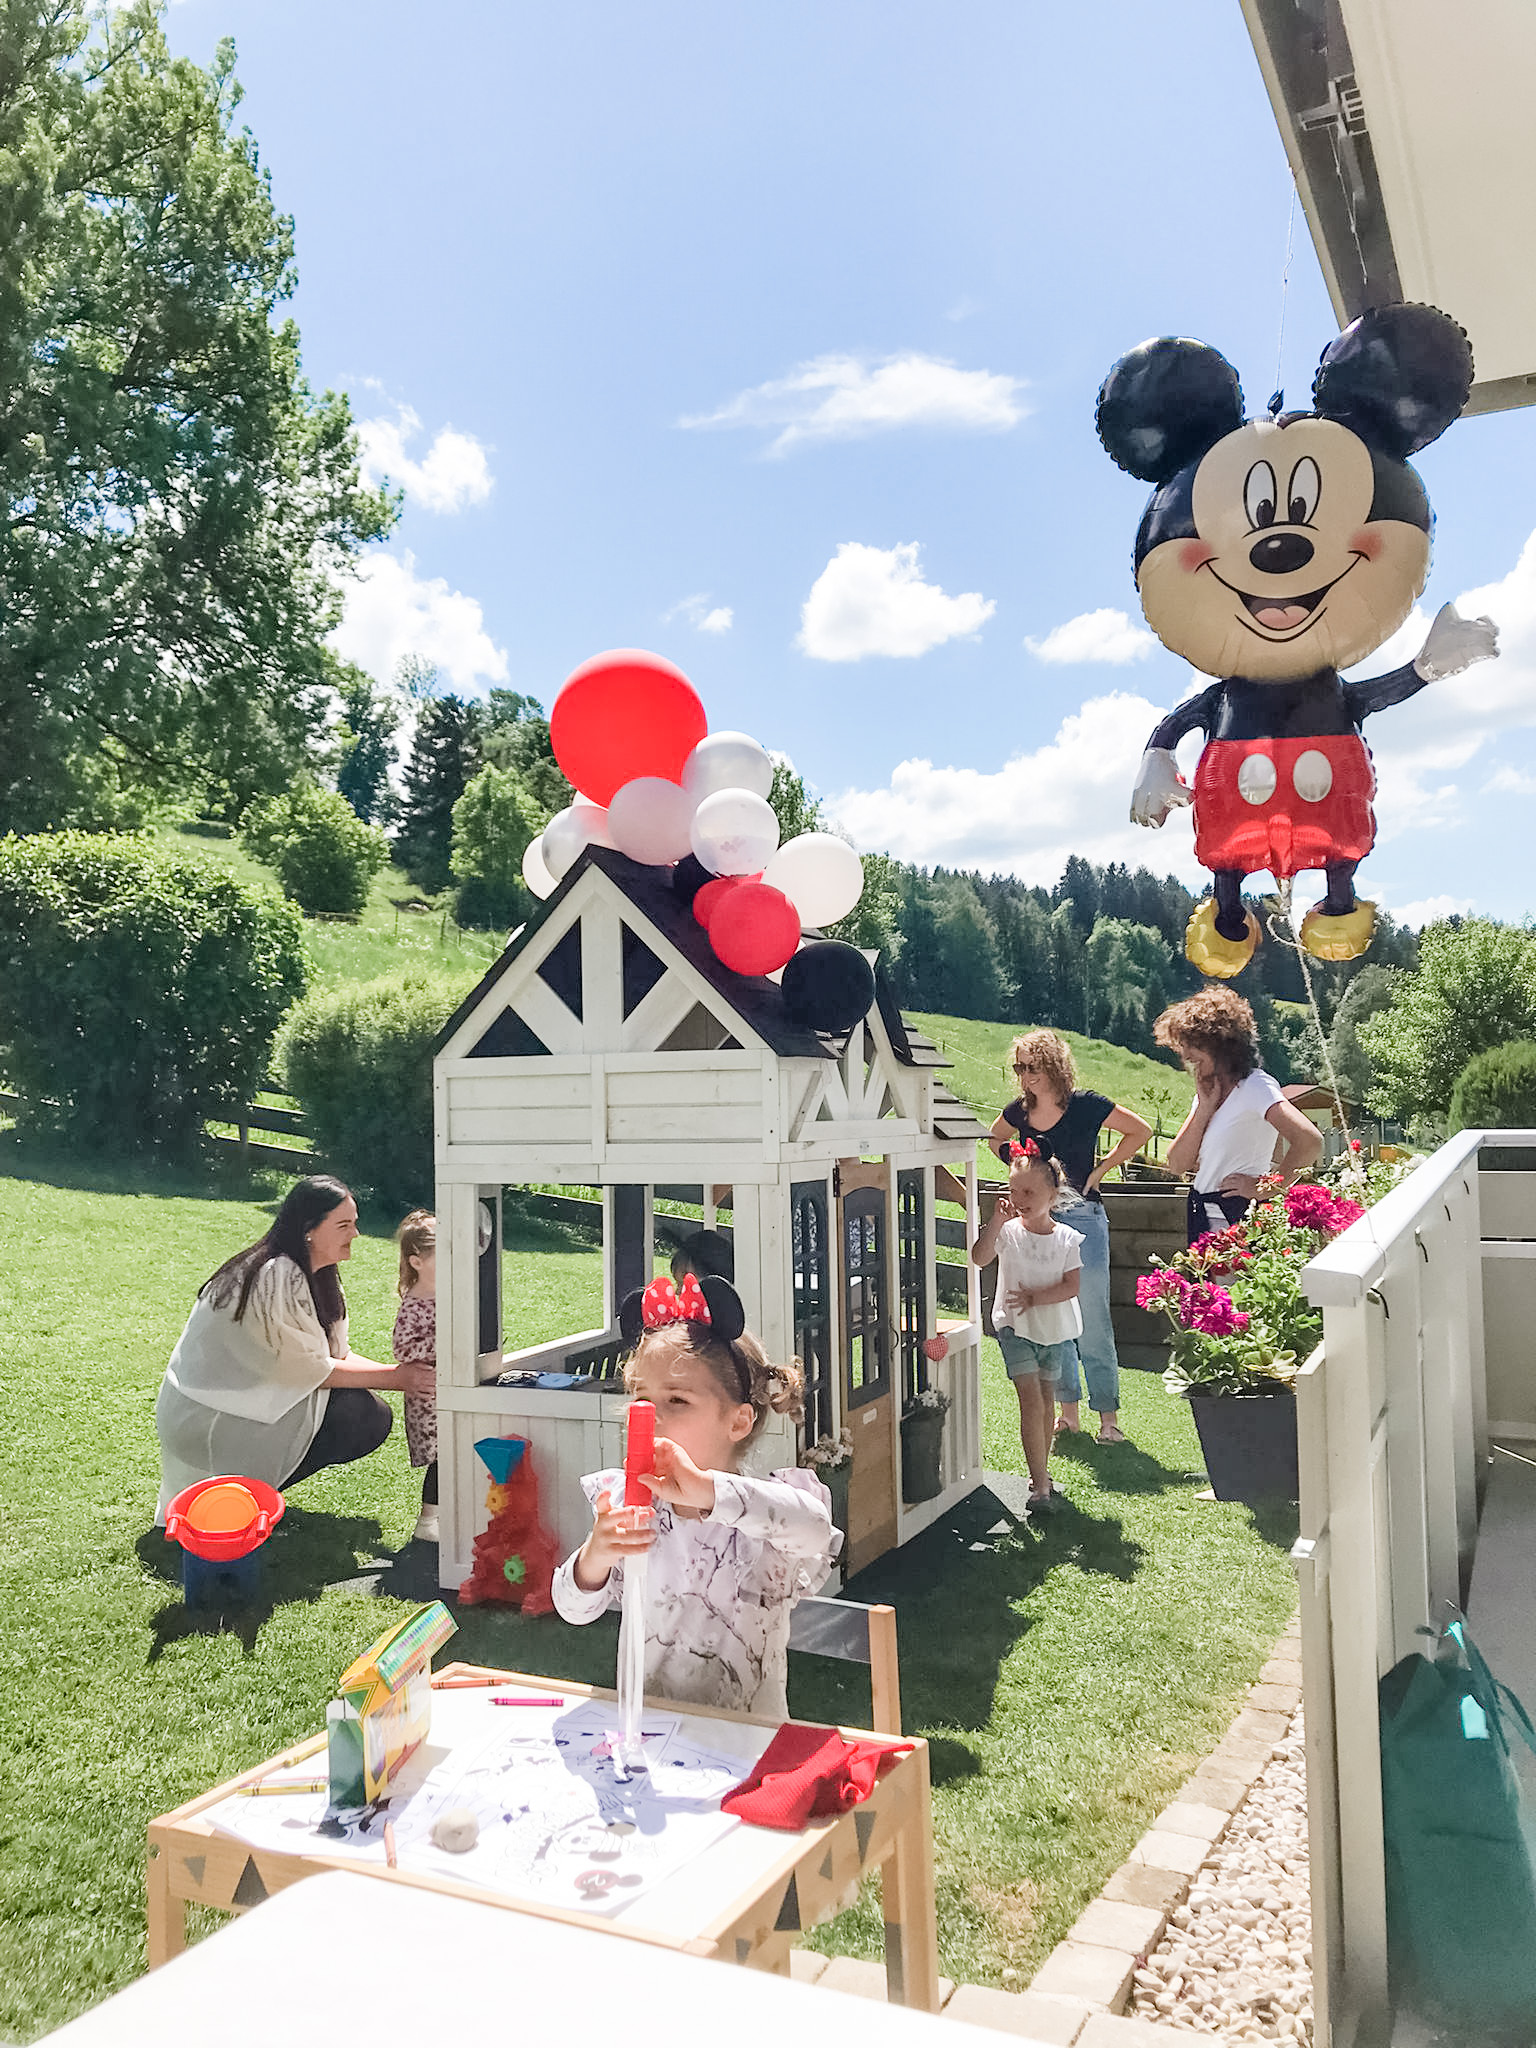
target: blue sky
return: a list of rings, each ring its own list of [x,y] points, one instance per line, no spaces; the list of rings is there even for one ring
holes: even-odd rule
[[[1095,390],[1116,355],[1151,333],[1192,333],[1227,353],[1255,410],[1274,388],[1290,179],[1236,0],[1078,6],[783,0],[754,10],[707,0],[416,5],[374,0],[180,0],[168,18],[174,46],[204,61],[222,33],[236,37],[247,120],[298,235],[300,323],[311,381],[349,390],[374,464],[408,486],[405,518],[352,597],[341,645],[381,674],[416,650],[464,690],[504,681],[549,703],[569,669],[608,645],[655,647],[691,674],[715,727],[740,726],[791,757],[863,847],[1052,880],[1069,850],[1196,878],[1187,813],[1152,834],[1125,822],[1137,755],[1155,714],[1190,688],[1189,670],[1142,635],[1129,559],[1144,489],[1114,469],[1092,432]],[[1418,459],[1439,517],[1426,609],[1481,587],[1504,628],[1506,656],[1372,722],[1382,832],[1361,884],[1398,912],[1459,906],[1516,918],[1536,907],[1518,843],[1536,785],[1536,548],[1536,413],[1465,420]],[[1299,404],[1334,322],[1298,210],[1280,375]]]

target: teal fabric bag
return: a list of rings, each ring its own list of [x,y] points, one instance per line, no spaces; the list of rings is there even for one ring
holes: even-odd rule
[[[1413,2007],[1428,2017],[1493,2026],[1521,2023],[1536,2029],[1536,1863],[1511,1754],[1511,1740],[1524,1741],[1536,1752],[1536,1731],[1516,1695],[1496,1680],[1457,1618],[1439,1635],[1433,1660],[1417,1654],[1404,1659],[1380,1681],[1380,1723],[1389,1946],[1394,2004]]]

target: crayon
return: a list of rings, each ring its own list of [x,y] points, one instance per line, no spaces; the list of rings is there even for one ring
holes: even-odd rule
[[[384,1840],[387,1865],[392,1869],[397,1867],[396,1840],[392,1821],[386,1820],[384,1830]]]
[[[554,1708],[561,1707],[565,1704],[564,1697],[514,1696],[493,1696],[491,1704],[498,1706],[535,1708]]]
[[[267,1780],[240,1788],[242,1796],[272,1796],[323,1792],[328,1790],[328,1780],[282,1781]]]

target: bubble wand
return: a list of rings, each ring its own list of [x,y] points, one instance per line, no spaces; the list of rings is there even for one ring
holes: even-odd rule
[[[617,1685],[620,1727],[619,1762],[626,1772],[644,1768],[641,1727],[644,1699],[646,1569],[649,1555],[643,1551],[629,1555],[625,1561],[618,1654]],[[654,1470],[656,1413],[652,1402],[634,1399],[627,1410],[624,1503],[626,1511],[642,1510],[648,1515],[652,1506],[651,1491],[642,1476]],[[641,1526],[637,1515],[633,1525]]]

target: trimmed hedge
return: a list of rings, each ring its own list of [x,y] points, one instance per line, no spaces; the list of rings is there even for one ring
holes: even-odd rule
[[[1467,1064],[1455,1083],[1450,1106],[1450,1125],[1453,1132],[1465,1129],[1536,1129],[1536,1042],[1516,1040],[1477,1054]]]
[[[389,863],[388,841],[380,828],[363,822],[340,793],[311,786],[299,788],[254,807],[242,828],[241,838],[252,856],[274,869],[285,893],[309,914],[356,916],[365,906],[374,876]]]
[[[431,1047],[436,1035],[472,983],[412,973],[315,993],[297,1006],[283,1024],[274,1056],[276,1072],[300,1103],[319,1154],[351,1186],[371,1189],[386,1205],[432,1207],[434,1183]]]
[[[66,832],[0,840],[0,1043],[5,1071],[21,1093],[25,1123],[100,1149],[183,1151],[193,1146],[207,1117],[230,1118],[266,1078],[275,1029],[306,983],[301,918],[282,898],[195,860],[164,852],[147,838]]]

